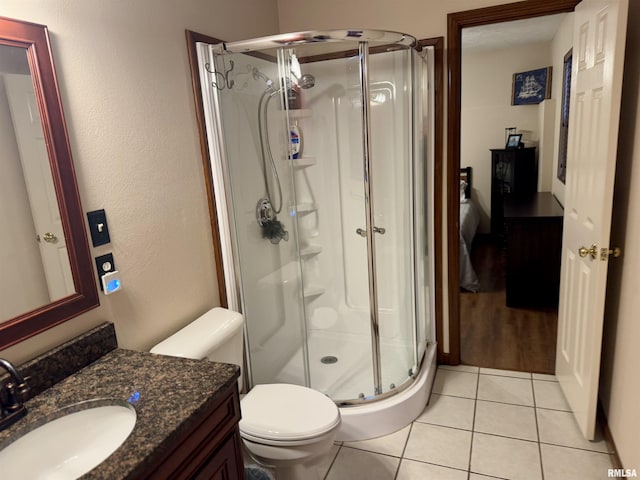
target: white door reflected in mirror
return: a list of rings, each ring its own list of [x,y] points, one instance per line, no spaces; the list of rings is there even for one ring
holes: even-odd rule
[[[75,290],[61,219],[38,108],[25,50],[16,47],[0,46],[0,133],[3,160],[0,165],[0,177],[5,177],[0,186],[0,221],[3,226],[3,234],[0,240],[0,255],[3,277],[0,281],[0,322],[73,294]]]

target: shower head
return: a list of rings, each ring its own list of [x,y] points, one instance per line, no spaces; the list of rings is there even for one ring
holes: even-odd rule
[[[313,75],[309,74],[303,74],[300,78],[298,84],[300,88],[305,89],[309,89],[315,86],[315,78]]]

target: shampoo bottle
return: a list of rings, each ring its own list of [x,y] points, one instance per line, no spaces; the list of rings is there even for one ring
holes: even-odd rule
[[[302,133],[297,123],[290,125],[290,159],[298,159],[302,157],[303,144],[302,137]]]

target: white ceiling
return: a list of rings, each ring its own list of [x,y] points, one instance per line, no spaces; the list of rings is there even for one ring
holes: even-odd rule
[[[531,43],[538,43],[552,40],[567,13],[552,15],[527,19],[466,28],[462,29],[462,49],[479,49],[488,50],[518,46]]]

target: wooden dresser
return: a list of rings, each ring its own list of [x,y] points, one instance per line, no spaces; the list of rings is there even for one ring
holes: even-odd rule
[[[562,243],[563,208],[550,192],[538,192],[526,198],[506,198],[504,205],[504,218],[506,249],[506,306],[511,307],[524,307],[557,308],[559,296],[561,250]]]

